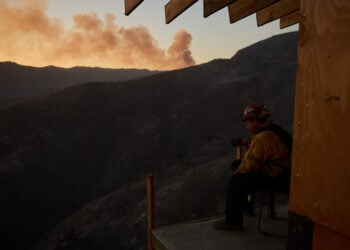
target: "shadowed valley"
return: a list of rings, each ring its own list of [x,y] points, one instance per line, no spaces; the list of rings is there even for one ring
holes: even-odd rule
[[[244,125],[240,121],[240,111],[248,102],[260,102],[266,104],[273,114],[273,120],[291,131],[292,127],[297,43],[297,33],[287,33],[259,42],[241,50],[230,59],[219,59],[200,65],[178,70],[158,73],[127,81],[109,82],[97,82],[92,79],[85,84],[81,84],[35,98],[30,101],[0,111],[0,231],[3,238],[1,249],[141,249],[145,249],[146,231],[145,175],[153,172],[155,180],[155,213],[157,226],[217,215],[223,211],[224,187],[230,173],[229,166],[235,155],[230,145],[230,139],[247,134]],[[52,79],[41,80],[49,83]]]

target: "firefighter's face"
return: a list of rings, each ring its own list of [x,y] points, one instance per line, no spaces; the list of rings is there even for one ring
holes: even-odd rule
[[[261,123],[255,119],[249,119],[247,120],[246,121],[246,127],[251,134],[253,135],[257,133],[261,128]]]

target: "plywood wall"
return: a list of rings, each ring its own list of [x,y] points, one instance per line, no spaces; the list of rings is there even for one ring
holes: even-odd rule
[[[349,250],[350,248],[350,238],[348,238],[333,231],[329,230],[329,229],[317,224],[314,225],[313,249],[322,250]]]
[[[327,230],[332,231],[343,237],[350,237],[350,86],[350,0],[301,0],[300,13],[301,11],[300,22],[295,106],[294,125],[294,138],[292,162],[292,177],[290,203],[290,210],[306,216]]]

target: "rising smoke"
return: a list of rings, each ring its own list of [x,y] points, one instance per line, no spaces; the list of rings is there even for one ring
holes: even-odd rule
[[[187,31],[181,30],[177,32],[172,43],[167,50],[160,48],[146,27],[142,26],[130,27],[120,27],[116,22],[116,17],[112,14],[108,14],[102,19],[95,13],[73,15],[73,27],[65,28],[61,20],[46,16],[47,0],[14,0],[11,5],[9,0],[0,0],[0,61],[10,60],[23,64],[37,66],[54,65],[63,67],[82,66],[94,66],[114,68],[143,68],[163,70],[181,68],[194,65],[195,61],[191,54],[190,48],[192,37]]]

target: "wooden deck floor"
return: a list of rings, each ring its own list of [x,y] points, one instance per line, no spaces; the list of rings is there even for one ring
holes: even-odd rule
[[[244,231],[222,231],[215,229],[212,225],[214,221],[223,218],[210,218],[199,221],[191,222],[164,227],[153,230],[153,244],[156,250],[161,250],[165,249],[172,250],[224,250],[228,249],[233,250],[253,250],[257,249],[272,250],[279,250],[286,249],[288,228],[288,220],[272,219],[268,217],[266,211],[263,211],[262,224],[261,230],[275,234],[284,235],[286,237],[277,236],[269,234],[264,234],[259,231],[257,225],[257,216],[253,217],[246,216],[244,219]],[[288,218],[288,204],[282,204],[277,207],[277,215],[283,218]]]

